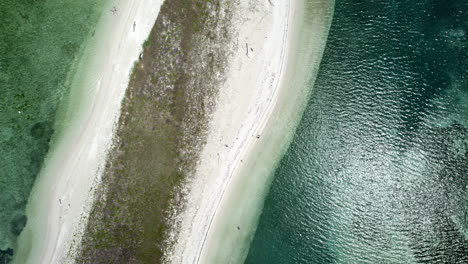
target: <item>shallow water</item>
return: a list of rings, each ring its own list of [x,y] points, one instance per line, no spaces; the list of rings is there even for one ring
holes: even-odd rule
[[[55,121],[58,107],[66,98],[69,88],[67,80],[74,72],[73,64],[80,55],[85,41],[91,37],[98,18],[103,9],[105,1],[89,0],[74,1],[70,0],[33,1],[27,0],[2,0],[0,6],[0,169],[0,262],[5,263],[10,260],[16,246],[16,239],[27,222],[24,211],[31,189],[49,149],[49,143],[57,125]]]
[[[276,172],[246,263],[468,263],[468,27],[468,1],[417,0],[387,1],[337,0],[333,22],[319,73],[307,108],[291,145]]]

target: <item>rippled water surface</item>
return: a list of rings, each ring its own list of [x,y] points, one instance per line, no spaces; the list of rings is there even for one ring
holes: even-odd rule
[[[246,263],[462,263],[468,263],[468,0],[336,0],[334,18],[319,75],[307,108],[292,144],[278,168]]]

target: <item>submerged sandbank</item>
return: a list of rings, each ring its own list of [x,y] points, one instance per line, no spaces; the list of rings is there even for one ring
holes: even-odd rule
[[[289,144],[304,110],[316,77],[326,42],[333,14],[334,1],[323,0],[303,1],[295,4],[291,11],[290,21],[284,66],[279,84],[279,88],[275,95],[276,100],[270,107],[268,114],[258,128],[261,138],[257,140],[252,140],[246,148],[243,160],[234,171],[226,188],[211,225],[203,250],[201,263],[243,263],[246,256],[260,216],[264,200],[270,185],[271,178],[278,162]],[[227,252],[225,248],[234,249]]]
[[[111,1],[101,18],[95,34],[96,38],[90,41],[79,64],[79,69],[72,80],[72,89],[69,101],[61,118],[66,126],[53,140],[53,145],[31,195],[27,209],[28,224],[19,238],[19,248],[15,259],[15,263],[65,263],[71,260],[66,258],[71,244],[80,240],[80,236],[90,204],[89,195],[93,187],[98,181],[106,153],[110,146],[115,123],[119,115],[120,104],[127,86],[132,65],[141,52],[143,43],[150,31],[158,14],[162,1],[142,0],[121,1]]]
[[[310,86],[316,75],[325,44],[334,6],[330,1],[317,0],[306,3],[286,1],[272,5],[267,2],[263,3],[257,2],[255,11],[241,4],[238,11],[240,13],[238,42],[225,85],[220,93],[219,101],[212,120],[210,134],[197,170],[197,176],[191,184],[187,210],[182,216],[182,224],[177,243],[172,250],[171,262],[176,263],[240,263],[245,258],[261,209],[265,192],[268,188],[271,174],[276,163],[288,144],[307,101]]]

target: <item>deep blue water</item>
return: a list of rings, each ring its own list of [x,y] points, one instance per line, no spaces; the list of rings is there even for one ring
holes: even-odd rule
[[[335,12],[325,52],[311,97],[293,141],[277,169],[246,263],[252,264],[325,263],[468,263],[468,0],[336,0]]]

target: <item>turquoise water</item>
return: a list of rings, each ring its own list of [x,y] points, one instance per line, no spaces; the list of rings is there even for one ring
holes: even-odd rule
[[[49,143],[57,125],[55,119],[59,104],[65,100],[69,87],[67,80],[73,73],[73,63],[80,55],[85,41],[91,37],[98,18],[104,7],[104,1],[94,0],[1,0],[0,6],[0,175],[0,263],[5,263],[10,260],[16,245],[16,238],[20,233],[27,221],[24,211],[33,184],[49,148]]]
[[[468,2],[453,0],[375,0],[337,0],[333,21],[319,74],[303,117],[292,143],[277,169],[246,263],[282,263],[370,263],[468,263]]]

